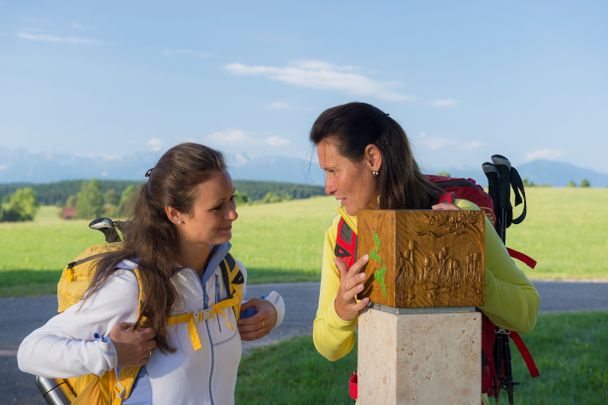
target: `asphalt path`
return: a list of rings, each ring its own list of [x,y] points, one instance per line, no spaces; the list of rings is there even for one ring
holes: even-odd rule
[[[53,295],[44,297],[8,298],[0,298],[0,404],[45,404],[35,388],[34,377],[20,372],[17,368],[15,354],[20,342],[28,333],[45,323],[56,311],[56,299]],[[254,285],[248,287],[248,297],[258,297],[275,290],[283,296],[286,306],[286,314],[282,325],[267,336],[256,342],[244,342],[243,346],[245,354],[253,348],[297,336],[310,335],[317,304],[319,283],[285,283],[279,284]],[[562,282],[534,281],[541,296],[541,313],[571,311],[608,310],[608,282]]]

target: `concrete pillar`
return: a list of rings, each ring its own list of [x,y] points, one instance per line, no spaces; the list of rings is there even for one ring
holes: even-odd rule
[[[481,313],[475,311],[473,307],[452,308],[409,309],[388,307],[376,304],[359,316],[358,333],[358,405],[425,404],[481,404]]]

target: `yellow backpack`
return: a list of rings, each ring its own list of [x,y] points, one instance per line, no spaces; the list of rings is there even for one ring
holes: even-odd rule
[[[59,388],[70,404],[120,404],[129,397],[140,367],[121,367],[119,373],[111,369],[101,376],[93,374],[51,381],[38,377],[38,385],[41,391],[43,386]],[[91,246],[86,249],[64,268],[57,286],[58,312],[61,313],[71,306],[81,301],[95,273],[97,261],[106,254],[116,251],[121,248],[121,242],[114,242]],[[203,347],[195,324],[216,315],[226,317],[223,309],[232,307],[236,318],[238,322],[243,293],[244,277],[232,256],[228,253],[220,264],[223,279],[228,288],[228,298],[218,302],[208,309],[195,312],[173,315],[167,320],[169,326],[187,322],[190,337],[194,350],[199,350]],[[142,322],[141,305],[145,293],[142,288],[139,269],[134,267],[133,271],[140,285],[138,311],[138,318]],[[235,327],[227,319],[228,327],[233,331]],[[42,394],[47,396],[47,391]]]

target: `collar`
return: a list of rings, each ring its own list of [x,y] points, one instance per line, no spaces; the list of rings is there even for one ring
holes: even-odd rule
[[[210,253],[210,257],[201,279],[203,286],[214,272],[215,268],[219,265],[229,251],[231,247],[230,242],[226,242],[219,245],[215,245],[212,249]]]

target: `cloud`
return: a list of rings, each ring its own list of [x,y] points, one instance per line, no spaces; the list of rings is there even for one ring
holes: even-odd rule
[[[239,129],[229,129],[224,131],[217,131],[202,137],[203,144],[204,143],[222,150],[245,151],[248,153],[267,153],[269,148],[280,148],[291,143],[291,140],[284,137],[273,135],[262,138],[251,135]]]
[[[352,94],[377,97],[381,99],[395,101],[409,101],[414,97],[406,96],[391,89],[398,86],[399,82],[382,82],[367,77],[357,72],[357,68],[352,66],[337,66],[323,61],[309,60],[296,62],[284,67],[278,67],[258,65],[249,65],[234,63],[226,65],[225,69],[234,75],[249,76],[263,76],[268,78],[297,86],[322,90],[332,90],[345,91]]]
[[[283,101],[276,101],[271,103],[266,106],[267,109],[287,109],[290,107],[288,103]]]
[[[434,137],[430,136],[425,132],[421,132],[419,137],[416,141],[416,144],[431,150],[438,150],[448,148],[467,151],[477,149],[479,149],[484,143],[474,140],[462,140],[453,138],[439,137]]]
[[[452,141],[450,139],[441,137],[433,137],[429,136],[424,132],[422,132],[419,139],[417,140],[417,144],[421,145],[426,148],[432,150],[437,150],[445,147],[451,144]]]
[[[163,56],[171,57],[172,56],[192,56],[200,58],[206,58],[211,56],[210,54],[205,52],[196,50],[188,49],[166,49],[161,52]]]
[[[42,34],[36,34],[25,32],[18,32],[17,37],[24,40],[44,42],[63,43],[67,44],[90,45],[95,45],[101,43],[100,41],[95,39],[89,38],[70,36],[58,36]]]
[[[8,164],[0,164],[0,171],[4,171],[5,170],[9,167]]]
[[[147,144],[150,149],[151,150],[155,152],[160,151],[162,148],[162,141],[156,138],[152,138],[147,141]]]
[[[532,151],[526,154],[524,158],[525,161],[530,161],[539,159],[543,159],[554,160],[559,158],[563,155],[563,151],[556,149],[542,149],[540,150]]]
[[[469,141],[464,143],[463,145],[463,149],[466,150],[473,150],[478,149],[483,145],[481,142],[473,140],[474,141]]]
[[[428,105],[439,108],[451,108],[457,105],[457,101],[453,99],[436,99],[430,101]]]
[[[252,141],[252,137],[243,131],[238,129],[229,129],[225,131],[217,131],[208,135],[203,136],[204,141],[215,145],[226,146],[230,146],[239,143],[248,142]]]
[[[288,144],[292,141],[288,139],[276,136],[270,136],[265,139],[265,141],[268,145],[273,146],[280,146]]]

